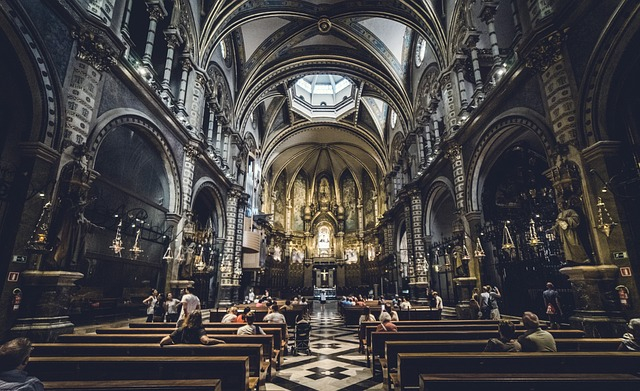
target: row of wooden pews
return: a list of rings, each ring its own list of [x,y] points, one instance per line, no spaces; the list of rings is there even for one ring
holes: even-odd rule
[[[139,386],[146,390],[211,390],[234,391],[265,390],[265,384],[275,373],[280,357],[280,348],[286,341],[286,325],[258,323],[268,335],[236,335],[237,329],[244,324],[205,323],[208,337],[224,340],[225,344],[208,346],[196,344],[187,344],[160,346],[158,342],[176,328],[171,324],[156,323],[146,324],[132,323],[129,328],[100,328],[93,334],[77,334],[61,335],[55,343],[35,343],[29,366],[29,372],[42,380],[47,389],[91,390],[96,389],[134,390]],[[111,388],[99,388],[108,381]]]
[[[565,388],[573,380],[589,384],[588,388],[610,380],[620,389],[636,389],[640,384],[640,379],[637,375],[640,362],[640,353],[616,352],[620,338],[585,338],[582,330],[550,330],[556,340],[559,353],[483,353],[488,338],[498,337],[497,321],[485,320],[445,320],[440,321],[402,321],[394,322],[398,327],[398,333],[374,332],[378,322],[365,322],[360,325],[359,334],[365,336],[363,343],[367,350],[367,359],[375,378],[381,372],[385,389],[406,390],[416,389],[429,390],[459,389],[458,379],[472,385],[474,376],[480,380],[481,389],[496,391],[495,384],[511,381],[511,388],[518,383],[528,389],[558,389],[557,384],[563,384]],[[516,321],[516,334],[521,334],[526,330]],[[582,381],[585,373],[591,376],[592,383]]]

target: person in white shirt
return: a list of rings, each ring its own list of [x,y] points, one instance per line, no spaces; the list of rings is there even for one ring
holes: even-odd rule
[[[404,311],[409,310],[411,309],[411,305],[409,301],[405,298],[403,298],[401,303],[400,304],[400,309]]]
[[[284,315],[283,314],[279,312],[279,307],[277,304],[273,304],[271,308],[271,312],[266,315],[263,320],[264,322],[273,323],[286,323],[286,319]]]
[[[151,292],[150,296],[143,300],[144,301],[141,302],[147,306],[147,317],[146,322],[152,322],[153,320],[155,307],[158,301],[158,292],[156,289],[152,289]]]
[[[172,293],[167,293],[167,298],[164,304],[166,312],[166,321],[172,323],[177,321],[178,317],[178,304],[180,304],[179,300],[173,297]]]
[[[435,309],[440,310],[444,309],[443,308],[443,301],[441,297],[439,296],[438,292],[434,291],[433,290],[432,294],[435,300]]]
[[[221,323],[232,323],[236,322],[237,318],[237,307],[233,306],[228,309],[227,314],[225,314],[221,321]]]
[[[181,324],[182,320],[186,318],[191,312],[195,310],[199,310],[201,307],[199,298],[193,294],[194,288],[192,287],[188,287],[184,289],[186,293],[183,295],[181,300],[182,308],[178,321],[178,326]]]
[[[265,335],[265,332],[258,326],[254,324],[255,315],[252,310],[245,317],[247,324],[237,329],[237,335],[255,335],[260,334]]]

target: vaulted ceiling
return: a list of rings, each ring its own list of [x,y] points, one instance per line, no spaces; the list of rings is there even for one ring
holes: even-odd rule
[[[390,144],[394,133],[398,131],[407,132],[413,125],[413,93],[411,89],[411,62],[418,37],[424,37],[429,44],[426,63],[435,61],[441,65],[444,51],[444,31],[436,11],[428,0],[282,0],[210,1],[211,9],[203,23],[200,58],[210,59],[222,40],[233,46],[237,78],[233,114],[237,129],[244,129],[253,114],[260,119],[260,130],[263,170],[278,173],[285,169],[292,174],[301,169],[310,174],[329,171],[337,175],[348,167],[357,178],[364,173],[385,173],[389,171]],[[345,79],[354,87],[350,97],[341,97],[346,102],[332,102],[326,107],[304,100],[311,97],[296,92],[295,83],[306,76],[309,83],[326,89],[330,81]],[[392,112],[397,113],[397,123],[389,124]],[[319,110],[319,115],[308,115],[309,110]]]

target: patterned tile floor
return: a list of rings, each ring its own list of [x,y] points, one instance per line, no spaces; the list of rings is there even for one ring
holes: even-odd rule
[[[349,391],[382,390],[382,383],[371,380],[371,370],[366,367],[366,360],[364,355],[359,353],[356,332],[356,328],[346,328],[337,312],[337,303],[331,301],[324,305],[314,304],[315,311],[312,315],[312,327],[310,341],[311,354],[301,353],[297,356],[289,355],[284,357],[284,362],[277,376],[273,378],[272,382],[266,384],[267,391],[293,390],[298,391],[307,391],[311,390],[328,391],[344,390]]]

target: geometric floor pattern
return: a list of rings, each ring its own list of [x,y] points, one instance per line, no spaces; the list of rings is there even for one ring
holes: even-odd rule
[[[311,322],[312,326],[310,338],[311,354],[302,353],[297,356],[289,355],[285,356],[283,365],[271,382],[266,382],[266,391],[290,390],[301,391],[317,390],[322,391],[352,391],[379,390],[383,388],[381,382],[371,380],[371,370],[366,367],[366,356],[358,352],[356,328],[345,326],[337,311],[337,304],[334,300],[324,305],[314,302],[314,311],[311,315]]]

